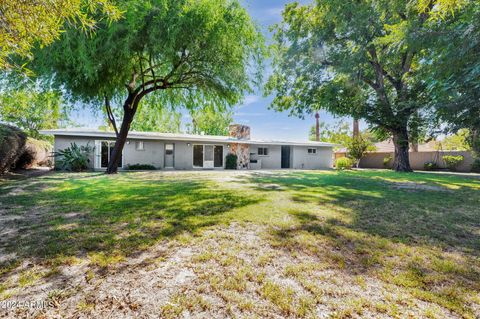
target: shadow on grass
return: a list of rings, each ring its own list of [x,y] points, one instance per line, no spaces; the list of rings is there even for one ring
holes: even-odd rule
[[[313,256],[330,267],[353,276],[362,275],[374,276],[384,282],[401,287],[411,296],[424,301],[437,304],[466,318],[473,318],[477,314],[478,300],[474,299],[480,288],[480,266],[478,259],[480,252],[480,192],[477,180],[439,176],[369,172],[338,172],[327,174],[309,173],[293,173],[287,176],[256,176],[248,181],[257,184],[259,190],[265,185],[278,185],[277,189],[299,206],[289,212],[293,220],[290,225],[271,228],[268,236],[270,244],[293,254],[301,252]],[[399,182],[435,186],[431,188],[395,188]]]
[[[341,218],[330,218],[329,223],[389,239],[394,241],[412,245],[431,245],[443,248],[461,249],[469,254],[478,256],[480,252],[480,181],[446,176],[430,176],[423,174],[404,174],[377,172],[333,172],[329,174],[311,173],[295,173],[280,177],[258,175],[248,181],[258,184],[258,190],[264,189],[263,185],[278,185],[277,190],[287,192],[292,200],[300,204],[312,203],[321,208],[328,208],[336,212]],[[396,188],[397,181],[414,185],[429,185],[438,188],[434,190],[422,189]]]
[[[6,195],[0,198],[1,205],[10,209],[3,215],[13,217],[6,221],[17,232],[11,232],[0,241],[6,252],[16,254],[17,259],[30,258],[52,259],[58,257],[83,256],[93,252],[107,255],[117,253],[128,255],[148,247],[164,239],[171,239],[186,232],[193,234],[205,227],[230,221],[223,214],[237,208],[257,203],[260,199],[238,195],[232,191],[217,189],[207,182],[199,181],[151,180],[131,179],[124,175],[112,177],[102,175],[75,179],[70,178],[54,184],[51,188],[36,186],[28,187],[14,196]],[[52,176],[48,180],[58,181],[58,177]]]

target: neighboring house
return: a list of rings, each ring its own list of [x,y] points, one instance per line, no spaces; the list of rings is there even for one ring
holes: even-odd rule
[[[241,125],[231,125],[230,130],[230,136],[215,136],[144,132],[130,132],[122,155],[121,168],[128,169],[128,165],[139,164],[147,164],[152,165],[159,169],[176,169],[180,170],[203,169],[224,169],[226,154],[235,153],[238,157],[238,169],[322,169],[331,168],[333,163],[333,144],[318,142],[263,141],[250,139],[250,127]],[[90,162],[93,169],[101,170],[107,167],[111,151],[115,142],[115,133],[111,132],[71,129],[43,130],[41,133],[55,136],[54,150],[58,151],[69,147],[74,142],[78,145],[88,145],[95,146]]]

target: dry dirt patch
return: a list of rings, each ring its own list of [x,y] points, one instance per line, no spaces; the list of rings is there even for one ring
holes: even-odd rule
[[[360,276],[340,267],[333,267],[323,254],[312,255],[300,251],[295,254],[281,248],[271,246],[266,235],[270,228],[251,224],[233,225],[213,228],[187,242],[165,242],[111,267],[104,268],[92,267],[86,260],[67,266],[60,266],[57,274],[22,289],[21,299],[30,300],[54,300],[54,306],[41,311],[20,311],[3,313],[3,317],[12,318],[42,315],[48,318],[78,317],[83,318],[226,318],[242,317],[283,318],[309,317],[316,318],[345,317],[368,318],[390,318],[392,309],[406,317],[422,318],[424,310],[428,308],[442,314],[442,318],[457,318],[453,314],[440,307],[413,298],[404,291],[387,285],[381,281],[366,274]]]

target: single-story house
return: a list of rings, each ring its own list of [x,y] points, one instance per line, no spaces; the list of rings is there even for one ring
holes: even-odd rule
[[[324,169],[331,168],[333,164],[333,143],[311,142],[266,141],[250,139],[250,127],[242,125],[231,125],[228,136],[217,136],[143,132],[130,132],[122,154],[121,169],[128,169],[128,165],[141,164],[152,165],[158,169],[176,169],[181,170],[204,169],[225,169],[225,157],[230,153],[236,154],[238,158],[237,163],[238,169]],[[105,131],[77,129],[57,129],[53,130],[44,130],[40,133],[54,135],[54,152],[70,147],[71,142],[80,146],[85,145],[94,146],[94,151],[90,159],[91,168],[97,170],[106,169],[115,141],[115,133]]]

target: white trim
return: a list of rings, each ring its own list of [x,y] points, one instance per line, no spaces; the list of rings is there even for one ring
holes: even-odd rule
[[[205,143],[238,143],[252,145],[279,145],[300,146],[323,147],[327,147],[342,146],[336,144],[320,142],[279,141],[257,140],[243,140],[225,136],[194,135],[165,133],[143,132],[129,132],[128,139],[158,140],[171,141],[179,141]],[[116,138],[115,132],[108,132],[92,130],[82,130],[58,129],[56,130],[40,130],[41,134],[58,136],[87,137],[104,139],[107,138]]]

